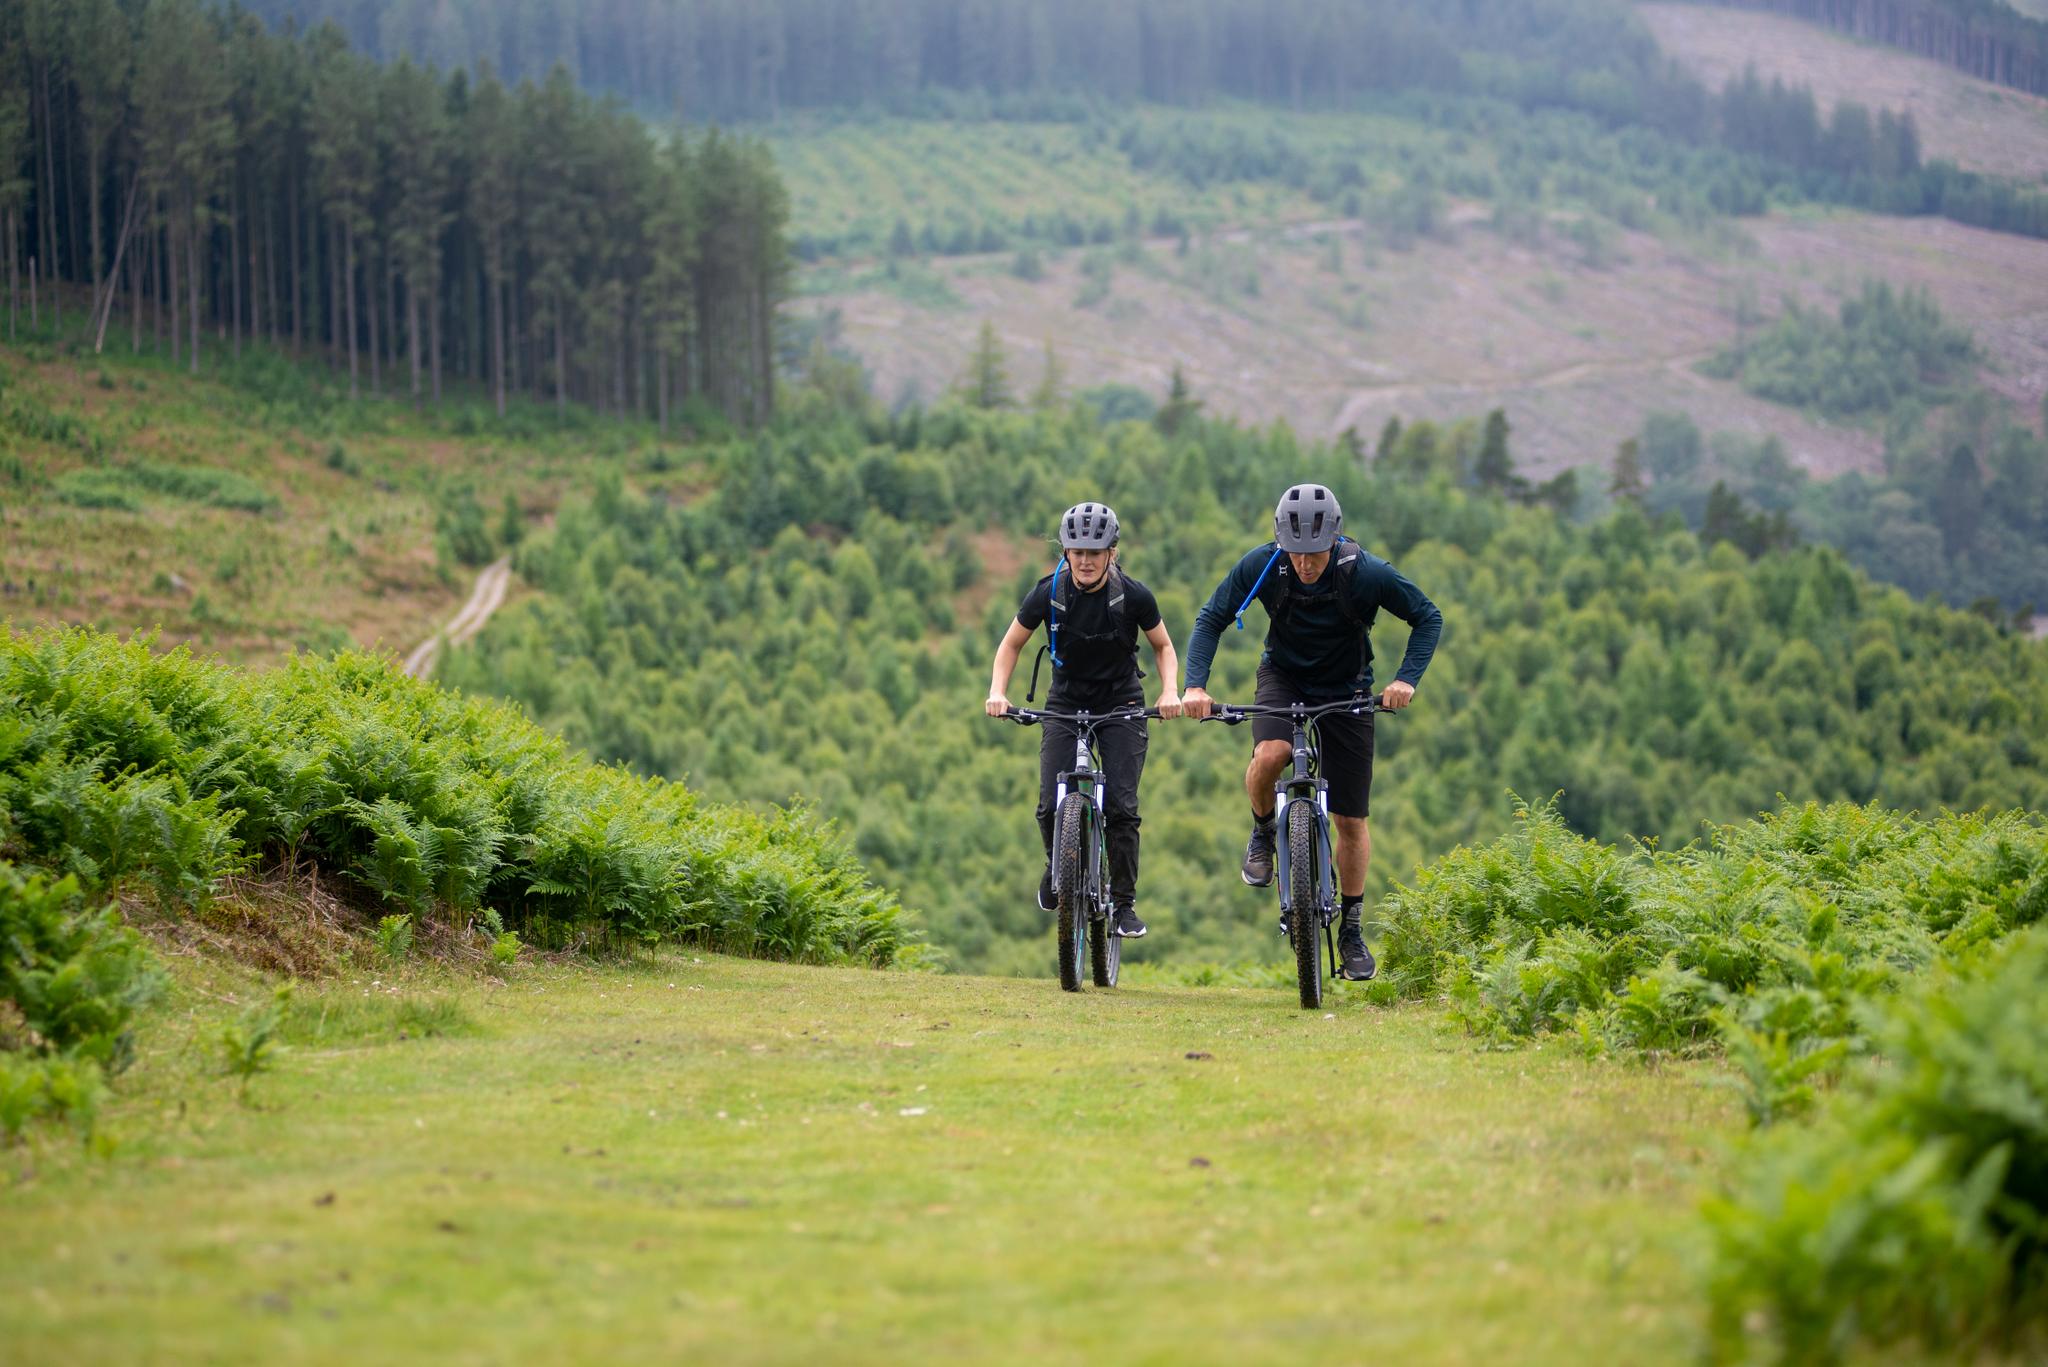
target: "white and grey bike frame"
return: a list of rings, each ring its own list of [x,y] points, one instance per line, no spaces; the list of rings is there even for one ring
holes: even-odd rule
[[[1094,895],[1101,882],[1105,820],[1105,775],[1097,766],[1090,745],[1089,714],[1082,712],[1074,723],[1076,748],[1073,769],[1057,776],[1053,809],[1057,814],[1076,783],[1085,782],[1094,817],[1089,837],[1082,843],[1087,862],[1081,886],[1089,890],[1091,904],[1087,910],[1087,920],[1100,923],[1107,910]],[[1054,841],[1054,887],[1061,886],[1064,870],[1060,867],[1058,842]]]
[[[1293,772],[1275,783],[1276,806],[1275,829],[1278,836],[1275,848],[1277,885],[1283,891],[1289,887],[1291,856],[1287,837],[1289,808],[1299,802],[1312,802],[1316,813],[1317,844],[1315,851],[1316,862],[1317,916],[1325,932],[1334,924],[1337,908],[1333,878],[1334,860],[1330,836],[1327,781],[1312,771],[1306,724],[1296,724],[1293,736]]]

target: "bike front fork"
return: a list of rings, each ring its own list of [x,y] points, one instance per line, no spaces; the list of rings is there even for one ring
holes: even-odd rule
[[[1317,913],[1325,931],[1334,923],[1337,903],[1334,894],[1334,863],[1327,803],[1327,783],[1320,779],[1315,780],[1312,792],[1305,787],[1295,788],[1298,778],[1276,784],[1275,831],[1275,879],[1284,912],[1290,883],[1291,849],[1287,833],[1289,808],[1295,803],[1308,802],[1313,804],[1316,814],[1316,879]]]

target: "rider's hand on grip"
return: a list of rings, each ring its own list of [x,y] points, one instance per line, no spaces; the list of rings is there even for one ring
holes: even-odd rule
[[[1215,705],[1212,699],[1203,688],[1193,687],[1185,690],[1180,699],[1182,714],[1197,721],[1204,720],[1211,715]]]
[[[1010,710],[1010,704],[1006,696],[1000,692],[995,692],[990,694],[985,703],[985,712],[987,716],[999,718],[1005,716]]]

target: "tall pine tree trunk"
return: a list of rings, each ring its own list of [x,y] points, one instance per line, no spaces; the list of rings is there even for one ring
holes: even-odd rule
[[[301,237],[303,223],[300,210],[298,177],[295,172],[289,179],[287,218],[289,296],[291,300],[291,327],[294,352],[302,355],[304,348],[305,282],[302,268]]]
[[[374,395],[381,395],[381,368],[380,297],[382,289],[378,276],[377,262],[367,263],[363,271],[362,292],[367,308],[367,334],[370,369],[370,392]],[[351,281],[351,296],[352,300],[356,289]]]
[[[238,197],[231,192],[229,199],[228,220],[228,247],[226,259],[229,273],[229,308],[233,358],[239,360],[241,353],[243,308],[239,229],[240,225]]]
[[[330,366],[339,366],[344,344],[340,323],[342,308],[342,285],[340,277],[342,256],[339,246],[340,224],[330,217],[322,245],[325,254],[328,294],[325,308],[322,314]]]
[[[354,229],[352,223],[344,223],[343,229],[342,277],[343,303],[341,314],[347,334],[347,350],[349,365],[351,401],[359,397],[359,370],[357,300]]]
[[[189,367],[191,374],[198,375],[200,367],[200,297],[199,240],[197,205],[188,204],[187,245],[190,344]]]
[[[263,236],[264,278],[269,326],[269,340],[273,347],[278,344],[280,333],[280,321],[278,281],[277,224],[276,204],[273,197],[267,194],[262,197],[265,220],[265,232]]]
[[[56,256],[57,249],[56,204],[58,195],[55,169],[53,128],[54,116],[50,98],[49,63],[45,61],[42,73],[42,94],[44,146],[44,185],[37,199],[39,225],[42,230],[42,276],[52,282],[53,315],[57,326],[61,329],[61,312],[55,288],[57,275]],[[32,288],[32,314],[35,308]]]
[[[667,346],[657,346],[656,355],[656,400],[659,433],[666,436],[669,424],[669,358]]]
[[[170,339],[170,359],[173,366],[177,366],[181,353],[181,305],[179,263],[179,243],[177,239],[175,220],[167,221],[165,250],[169,307]]]
[[[164,265],[169,226],[167,216],[161,229],[151,232],[149,259],[149,273],[147,287],[152,309],[153,350],[162,352],[165,338],[166,292]]]
[[[101,218],[100,138],[88,135],[88,202],[91,299],[94,305],[93,321],[98,322],[101,285],[100,266],[103,259],[103,230]],[[112,288],[110,283],[108,288],[110,297]]]
[[[128,266],[131,301],[131,355],[140,355],[141,320],[143,307],[144,262],[147,246],[154,234],[139,239],[136,251],[131,255]]]
[[[431,395],[437,406],[442,400],[442,353],[441,316],[442,312],[439,283],[437,278],[428,293],[428,318],[431,379]]]
[[[261,256],[264,237],[252,199],[250,218],[248,225],[248,249],[247,270],[249,296],[248,305],[248,329],[251,346],[257,345],[263,338],[263,313]]]
[[[493,335],[493,366],[497,413],[501,419],[505,416],[507,404],[507,372],[504,285],[501,275],[493,278],[489,285]]]
[[[407,316],[406,327],[410,365],[410,391],[417,408],[421,395],[421,349],[419,295],[417,284],[409,273],[405,282]]]
[[[557,290],[553,332],[554,336],[555,405],[558,418],[564,416],[566,403],[566,364],[564,311],[566,306]]]

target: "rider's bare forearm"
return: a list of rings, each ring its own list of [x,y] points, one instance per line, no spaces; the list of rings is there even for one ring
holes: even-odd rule
[[[1166,694],[1178,694],[1179,662],[1176,650],[1170,642],[1155,651],[1156,670],[1161,683],[1161,691]]]
[[[998,647],[992,666],[989,698],[992,705],[997,698],[1006,699],[1009,685],[1024,646],[1030,640],[1031,632],[1020,623],[1013,620]]]
[[[1006,693],[1022,651],[1012,647],[1007,640],[999,646],[993,665],[990,688],[991,694]]]

